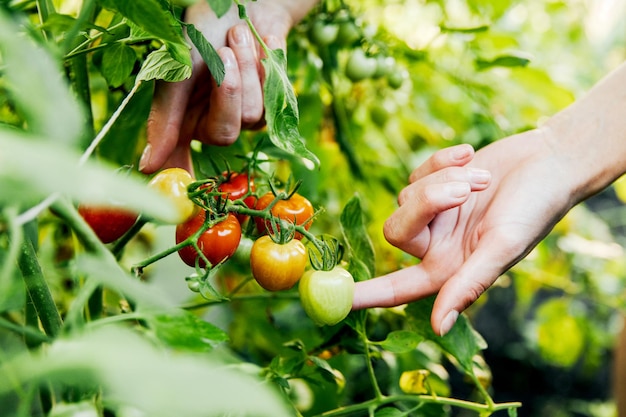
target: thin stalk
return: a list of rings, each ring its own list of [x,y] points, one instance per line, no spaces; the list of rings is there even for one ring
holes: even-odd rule
[[[20,248],[20,254],[18,258],[18,265],[20,269],[30,298],[37,312],[37,314],[46,334],[52,338],[56,337],[60,332],[62,325],[62,320],[48,286],[38,261],[36,252],[30,240],[24,239]]]
[[[106,123],[90,144],[82,155],[79,161],[79,165],[83,165],[89,158],[117,120],[123,111],[139,88],[142,83],[140,81],[135,83],[133,87],[110,118],[108,119]]]
[[[38,344],[50,342],[51,339],[44,334],[37,330],[33,327],[19,325],[8,320],[4,318],[0,317],[0,327],[4,328],[13,332],[17,334],[20,334],[34,342],[38,345]]]

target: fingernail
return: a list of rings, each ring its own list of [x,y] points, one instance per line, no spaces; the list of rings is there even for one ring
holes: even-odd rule
[[[491,178],[491,174],[488,170],[474,168],[470,168],[469,170],[470,178],[471,182],[475,184],[485,184],[489,182]]]
[[[246,25],[236,25],[233,30],[233,37],[235,42],[239,45],[244,46],[248,45],[252,43],[252,37],[250,32]]]
[[[139,170],[142,171],[149,165],[152,151],[152,147],[151,144],[147,144],[141,156],[139,164]]]
[[[451,310],[442,321],[440,325],[440,334],[442,337],[450,331],[456,322],[458,318],[459,314],[456,310]]]
[[[449,195],[454,198],[462,198],[467,196],[471,191],[470,184],[463,182],[456,182],[447,184]]]
[[[454,160],[464,160],[472,153],[473,149],[471,146],[461,145],[463,146],[458,146],[452,149],[452,155],[451,155]]]

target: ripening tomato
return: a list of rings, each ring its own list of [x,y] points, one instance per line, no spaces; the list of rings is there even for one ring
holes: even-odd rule
[[[248,208],[254,208],[256,203],[256,196],[250,195],[244,198],[249,190],[254,193],[255,189],[254,179],[249,177],[246,173],[224,173],[227,180],[218,186],[219,191],[226,194],[230,200],[238,200],[243,198],[243,202]],[[246,220],[248,216],[239,214],[236,214],[237,219],[242,223]]]
[[[314,213],[313,207],[309,200],[297,193],[293,193],[289,199],[283,200],[279,200],[271,209],[272,215],[279,218],[290,222],[294,224],[303,226],[308,231],[313,220],[310,220]],[[268,192],[258,199],[255,209],[259,210],[263,210],[269,206],[276,197],[272,192]],[[260,233],[264,233],[271,229],[271,224],[270,220],[265,220],[259,217],[255,217],[257,228]],[[294,237],[297,239],[302,239],[303,235],[297,232]]]
[[[252,275],[262,288],[272,291],[286,290],[294,286],[303,274],[307,263],[307,253],[304,244],[299,240],[293,239],[286,243],[282,244],[273,241],[270,236],[265,235],[257,239],[252,246],[250,257],[250,263]]]
[[[239,222],[234,215],[229,213],[227,217],[222,221],[209,228],[201,234],[197,241],[197,244],[203,255],[208,259],[212,266],[224,261],[231,257],[238,247],[241,237],[241,227]],[[196,215],[186,222],[179,224],[176,228],[176,243],[179,244],[198,231],[203,225],[205,220],[206,214],[205,210],[200,210]],[[180,249],[178,253],[181,259],[189,266],[195,266],[197,258],[199,267],[206,267],[206,264],[191,244]]]
[[[190,173],[184,169],[180,168],[168,168],[159,172],[149,181],[148,186],[153,189],[161,193],[172,201],[177,211],[177,217],[173,223],[180,224],[192,218],[198,211],[198,206],[189,199],[187,192],[187,188],[194,180]]]
[[[299,282],[299,292],[301,301],[303,308],[309,317],[318,325],[333,325],[338,323],[346,317],[351,310],[353,301],[355,284],[352,276],[347,270],[340,266],[336,266],[330,271],[313,270],[306,272]]]
[[[109,205],[93,205],[81,204],[77,207],[79,213],[101,241],[106,244],[115,241],[125,234],[134,224],[138,218],[138,213],[131,211],[118,204],[112,203]]]

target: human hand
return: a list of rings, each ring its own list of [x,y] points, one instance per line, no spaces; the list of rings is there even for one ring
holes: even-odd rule
[[[263,125],[263,68],[260,61],[264,56],[260,47],[249,28],[239,17],[235,7],[218,19],[206,1],[199,1],[187,9],[185,20],[199,29],[216,49],[224,63],[226,74],[222,83],[218,88],[196,48],[192,49],[192,77],[184,81],[175,83],[157,82],[147,126],[147,144],[140,161],[140,170],[148,174],[167,167],[180,167],[192,172],[189,144],[193,138],[204,143],[218,145],[230,145],[238,138],[241,129]],[[258,1],[247,5],[247,13],[263,40],[270,49],[286,49],[286,38],[295,21],[293,12],[285,1]]]
[[[410,175],[410,183],[399,195],[399,207],[385,223],[384,232],[386,239],[395,246],[421,259],[419,264],[374,279],[356,283],[353,309],[396,306],[438,293],[431,315],[431,324],[435,332],[442,335],[448,332],[461,312],[471,304],[504,272],[520,260],[551,230],[554,225],[575,203],[570,196],[568,179],[540,130],[534,130],[497,141],[475,153],[470,145],[459,145],[438,151]]]

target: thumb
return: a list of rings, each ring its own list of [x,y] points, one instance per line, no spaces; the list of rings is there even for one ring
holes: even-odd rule
[[[476,301],[496,280],[506,269],[506,265],[501,264],[497,259],[506,259],[501,250],[496,249],[498,245],[488,245],[483,242],[467,259],[461,267],[441,288],[437,295],[431,315],[431,324],[435,333],[442,336],[449,332],[454,325],[460,313]]]
[[[154,95],[150,112],[147,123],[147,144],[143,151],[139,164],[139,170],[149,175],[161,168],[174,151],[178,143],[183,119],[191,92],[192,80],[188,79],[183,81],[174,83],[161,81],[156,83]]]

